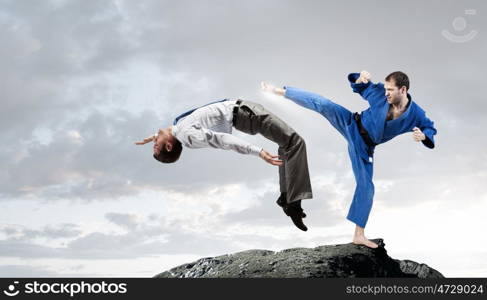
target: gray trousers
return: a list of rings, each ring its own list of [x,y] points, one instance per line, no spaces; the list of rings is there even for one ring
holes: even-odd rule
[[[283,165],[279,166],[279,181],[281,193],[287,193],[287,203],[289,203],[303,199],[308,199],[312,198],[312,192],[308,169],[306,149],[305,141],[289,126],[279,118],[267,110],[261,105],[253,102],[240,100],[241,102],[234,114],[233,124],[236,129],[245,133],[253,135],[258,133],[279,145],[278,154],[283,161]]]

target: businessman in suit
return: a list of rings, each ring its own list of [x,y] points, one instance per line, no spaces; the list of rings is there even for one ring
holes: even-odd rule
[[[305,141],[294,130],[278,117],[267,110],[262,105],[250,101],[223,99],[187,111],[175,118],[173,125],[159,130],[154,135],[134,144],[141,145],[154,141],[153,152],[153,157],[163,163],[174,163],[180,158],[183,148],[193,149],[198,148],[213,148],[236,151],[241,154],[249,154],[259,157],[269,164],[279,167],[279,176],[280,194],[277,203],[291,219],[295,226],[304,231],[308,230],[302,219],[306,216],[301,206],[301,200],[313,198],[308,168]],[[233,128],[251,135],[260,134],[266,138],[278,144],[278,155],[273,155],[262,148],[251,144],[231,134]]]

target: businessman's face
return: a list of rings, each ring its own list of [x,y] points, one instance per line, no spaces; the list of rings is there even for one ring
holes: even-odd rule
[[[161,134],[159,133],[155,141],[154,142],[153,149],[153,153],[158,156],[162,148],[163,144],[163,138]]]
[[[170,143],[170,137],[171,137],[168,131],[169,130],[165,130],[159,129],[157,137],[154,141],[153,152],[155,155],[159,155],[160,151],[165,147],[167,151],[171,151],[172,147],[172,143]]]

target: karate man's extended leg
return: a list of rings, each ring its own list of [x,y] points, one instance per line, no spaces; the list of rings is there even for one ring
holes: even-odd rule
[[[326,118],[337,131],[348,140],[347,127],[352,121],[353,114],[349,110],[325,97],[317,94],[293,88],[288,88],[285,94],[286,97],[298,104],[306,108],[310,109],[319,113]]]

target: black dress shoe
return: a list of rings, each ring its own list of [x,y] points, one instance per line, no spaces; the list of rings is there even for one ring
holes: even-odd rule
[[[300,204],[301,200],[300,200],[290,203],[284,208],[284,212],[289,216],[296,227],[300,229],[300,230],[307,231],[307,226],[303,223],[302,219],[303,214],[304,214]]]
[[[287,212],[286,214],[286,208],[288,204],[287,203],[287,193],[281,193],[280,197],[278,198],[276,202],[279,206],[283,208],[284,213],[289,216]],[[301,217],[304,218],[306,217],[306,215],[302,210],[301,206],[300,205],[300,199],[299,201],[299,208],[302,212],[302,213]]]
[[[276,202],[279,206],[283,208],[285,207],[287,203],[286,204],[287,200],[287,193],[281,193],[281,194],[277,200]]]

